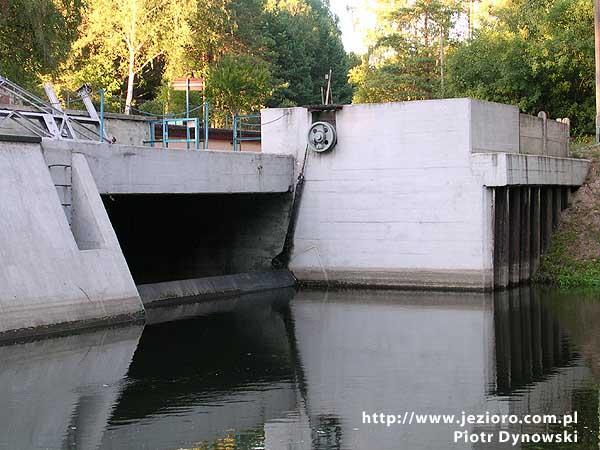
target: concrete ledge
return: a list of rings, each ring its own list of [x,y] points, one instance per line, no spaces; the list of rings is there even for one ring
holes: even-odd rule
[[[278,193],[290,191],[293,184],[294,159],[289,156],[257,153],[222,151],[161,149],[146,147],[63,141],[53,141],[44,139],[42,145],[46,160],[60,159],[70,152],[85,154],[100,194],[200,194],[233,193]]]
[[[590,162],[586,160],[569,158],[560,158],[547,156],[506,153],[489,154],[485,153],[472,154],[471,163],[472,170],[483,177],[483,184],[488,187],[496,187],[516,185],[542,185],[579,186],[583,183],[588,173]]]
[[[288,270],[279,270],[270,272],[248,273],[183,280],[139,285],[138,290],[146,308],[150,308],[173,304],[189,302],[197,302],[203,300],[212,300],[218,298],[227,297],[273,289],[291,287],[295,285],[295,279]]]
[[[328,287],[344,287],[378,289],[436,290],[486,291],[492,289],[492,274],[484,271],[418,270],[410,270],[356,269],[328,269],[325,273],[319,270],[301,269],[292,269],[301,286]]]
[[[295,287],[285,287],[281,288],[275,288],[233,296],[229,296],[225,298],[216,298],[212,300],[197,297],[190,301],[172,303],[161,301],[146,310],[146,325],[155,325],[160,323],[178,321],[218,313],[227,313],[238,312],[242,313],[246,309],[252,309],[261,306],[265,307],[269,306],[272,309],[283,309],[295,295],[296,291]]]

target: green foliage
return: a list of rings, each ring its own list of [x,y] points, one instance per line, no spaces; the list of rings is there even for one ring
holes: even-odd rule
[[[335,19],[325,4],[318,0],[267,0],[263,3],[255,0],[246,0],[232,4],[232,17],[243,16],[239,8],[243,8],[244,20],[239,23],[237,34],[247,50],[270,64],[275,88],[271,99],[267,102],[267,106],[293,106],[320,103],[321,99],[320,89],[325,83],[324,77],[331,68],[333,75],[332,81],[333,101],[339,103],[350,103],[352,96],[352,89],[347,79],[351,61],[343,48],[340,32]]]
[[[218,112],[232,116],[236,114],[252,112],[263,106],[272,93],[271,75],[266,64],[250,56],[231,56],[227,55],[216,64],[210,68],[207,79],[207,96]]]
[[[40,83],[40,77],[52,73],[62,59],[66,56],[71,42],[75,36],[79,15],[80,0],[0,0],[0,73],[25,87],[34,88]]]
[[[579,238],[579,234],[575,230],[569,229],[560,230],[553,236],[551,246],[549,251],[542,259],[541,267],[536,277],[536,281],[551,284],[563,288],[587,287],[600,288],[600,258],[589,260],[580,261],[574,258],[570,253],[573,243]]]
[[[255,110],[261,106],[286,106],[319,103],[325,74],[333,72],[333,101],[347,104],[352,99],[352,88],[347,79],[351,61],[343,48],[336,19],[322,0],[6,0],[0,0],[0,73],[27,87],[38,88],[42,78],[50,78],[65,99],[83,83],[90,83],[95,91],[102,88],[106,91],[107,110],[118,111],[132,107],[155,113],[180,112],[183,106],[182,94],[169,88],[171,79],[188,76],[205,76],[213,79],[210,94],[220,114],[228,115],[233,111]],[[249,81],[243,71],[250,71],[249,60],[257,77],[253,86],[241,92],[239,102],[231,98],[235,86]],[[193,94],[193,104],[202,103],[197,94]]]
[[[448,70],[448,83],[451,94],[455,96],[466,96],[518,105],[523,111],[533,114],[543,110],[549,113],[551,117],[570,117],[575,134],[594,132],[595,109],[594,90],[594,45],[593,4],[588,0],[512,0],[494,13],[494,19],[475,33],[475,38],[460,45],[449,55]]]
[[[460,5],[453,1],[429,0],[418,0],[411,4],[403,3],[398,7],[386,12],[380,17],[381,29],[379,35],[360,65],[351,70],[350,81],[358,87],[353,98],[355,102],[381,102],[426,99],[444,96],[444,78],[445,54],[453,42],[450,38],[451,31],[461,11]]]

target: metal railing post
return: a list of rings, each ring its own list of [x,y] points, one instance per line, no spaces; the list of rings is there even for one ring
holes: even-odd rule
[[[100,97],[100,130],[99,128],[100,134],[100,142],[103,142],[105,136],[104,127],[105,126],[104,121],[104,89],[100,89],[99,91]]]
[[[206,150],[208,149],[209,133],[209,102],[205,100],[204,105],[204,149]]]
[[[234,115],[233,120],[233,151],[237,151],[238,149],[237,141],[238,141],[237,133],[238,117],[237,115]]]

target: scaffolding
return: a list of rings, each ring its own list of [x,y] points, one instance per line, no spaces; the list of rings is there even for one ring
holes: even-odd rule
[[[110,142],[105,135],[104,128],[103,108],[101,108],[101,116],[97,114],[89,96],[90,91],[87,85],[82,86],[78,92],[84,103],[88,112],[89,116],[79,116],[71,115],[63,110],[51,85],[47,84],[44,87],[50,102],[45,101],[13,82],[0,75],[0,90],[17,102],[22,104],[23,108],[13,107],[9,109],[0,109],[0,129],[5,122],[10,121],[25,130],[39,137],[59,140],[90,141]]]

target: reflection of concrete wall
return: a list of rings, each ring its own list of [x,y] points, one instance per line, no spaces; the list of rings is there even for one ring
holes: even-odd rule
[[[293,383],[282,382],[265,385],[257,384],[242,390],[221,395],[213,395],[198,404],[179,409],[176,414],[167,410],[164,413],[146,417],[127,424],[121,424],[110,426],[105,433],[102,445],[104,449],[121,448],[179,448],[183,445],[187,447],[214,441],[227,435],[231,429],[239,432],[261,426],[268,421],[281,418],[286,411],[294,410],[296,403],[296,395]]]
[[[100,442],[112,410],[121,390],[120,382],[125,375],[141,334],[141,327],[133,326],[15,345],[0,347],[0,405],[0,448],[14,449],[37,448],[62,448],[66,445],[73,445],[77,448],[86,449],[96,448]]]
[[[313,422],[318,414],[339,417],[343,431],[343,448],[396,448],[400,441],[404,448],[447,448],[453,427],[443,425],[427,428],[417,426],[385,428],[378,425],[362,425],[362,411],[402,412],[407,408],[424,413],[459,413],[463,410],[484,411],[486,391],[493,378],[493,312],[489,297],[475,294],[404,294],[345,292],[328,293],[300,291],[292,304],[298,348],[308,390],[307,408]]]
[[[590,373],[556,345],[562,334],[553,317],[542,310],[540,304],[532,305],[529,290],[503,292],[494,303],[492,294],[403,293],[377,292],[332,292],[300,291],[292,304],[296,340],[306,386],[306,408],[314,434],[316,425],[335,417],[341,447],[354,449],[373,448],[413,448],[471,448],[471,444],[451,445],[453,432],[458,426],[430,425],[385,426],[362,424],[362,411],[401,413],[405,411],[439,414],[481,413],[504,414],[551,413],[562,414],[572,411],[573,392]],[[525,370],[534,357],[543,358],[539,374]],[[499,431],[500,427],[471,425],[469,431]],[[506,369],[511,383],[500,395],[494,395],[506,387]],[[542,354],[547,346],[551,346],[552,356]],[[538,344],[539,351],[531,351]],[[503,395],[515,395],[509,399]]]

